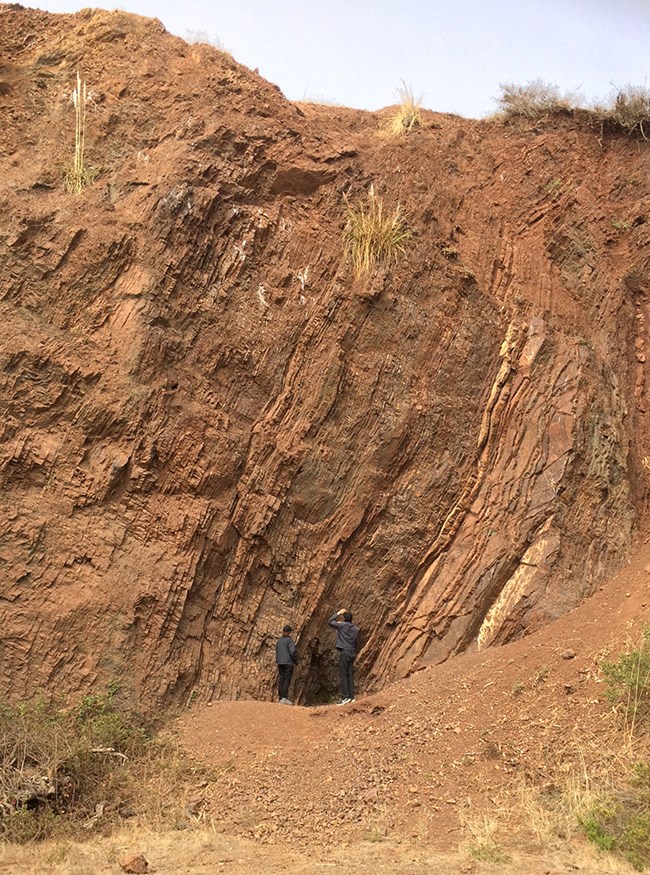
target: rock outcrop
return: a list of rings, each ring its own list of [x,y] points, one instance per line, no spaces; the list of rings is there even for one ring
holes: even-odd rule
[[[626,558],[646,512],[650,457],[647,409],[649,145],[619,136],[602,136],[579,113],[515,125],[427,113],[427,128],[397,139],[384,132],[383,115],[290,103],[270,84],[210,46],[185,44],[148,19],[90,10],[64,17],[4,5],[0,10],[0,108],[1,203],[0,530],[2,692],[14,697],[44,689],[79,693],[117,677],[133,702],[172,705],[196,698],[272,695],[274,639],[286,620],[300,631],[297,691],[308,700],[335,688],[327,615],[342,605],[352,608],[365,633],[359,677],[368,689],[470,647],[503,643],[572,609]],[[398,265],[355,280],[344,253],[344,197],[361,198],[371,182],[390,207],[400,203],[414,235]],[[74,145],[74,119],[69,97],[78,68],[93,95],[87,121],[87,161],[98,177],[79,197],[65,193],[60,182]]]

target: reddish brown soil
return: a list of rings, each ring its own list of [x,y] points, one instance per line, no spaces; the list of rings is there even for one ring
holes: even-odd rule
[[[646,543],[626,569],[574,611],[526,639],[481,653],[465,654],[342,708],[334,706],[307,708],[252,701],[222,702],[194,708],[176,721],[172,730],[197,768],[210,773],[193,828],[167,836],[136,832],[67,849],[0,849],[0,871],[25,875],[65,872],[77,875],[114,873],[118,849],[134,848],[144,853],[157,873],[204,875],[220,870],[235,875],[251,875],[261,870],[297,875],[315,875],[338,868],[354,873],[378,872],[382,875],[429,875],[433,870],[455,875],[491,873],[538,875],[617,875],[633,871],[615,859],[601,857],[580,838],[556,841],[539,849],[516,801],[519,788],[529,786],[551,796],[564,788],[571,766],[596,776],[609,751],[617,758],[623,746],[622,726],[603,697],[599,663],[637,641],[642,626],[650,624],[650,545]],[[483,812],[496,818],[511,803],[510,831],[499,835],[499,849],[511,855],[508,863],[477,862],[461,850],[466,839],[461,821]],[[50,863],[61,856],[66,864]]]
[[[494,813],[510,800],[515,808],[517,790],[525,785],[549,794],[566,783],[568,769],[584,760],[585,768],[595,776],[608,752],[620,749],[622,727],[604,697],[599,665],[606,655],[614,656],[638,638],[642,626],[650,624],[650,547],[646,544],[629,567],[581,606],[543,630],[508,646],[458,657],[348,705],[307,708],[260,702],[219,702],[194,709],[178,721],[177,728],[182,744],[194,761],[212,766],[217,776],[206,791],[207,810],[224,832],[304,848],[387,838],[419,842],[441,850],[459,846],[462,816],[478,812]],[[522,822],[512,825],[514,841],[521,849],[532,837]]]

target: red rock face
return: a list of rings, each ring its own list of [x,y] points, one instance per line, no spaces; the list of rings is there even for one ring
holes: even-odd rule
[[[2,223],[0,517],[2,692],[16,698],[40,689],[78,693],[117,678],[130,698],[147,706],[222,696],[273,696],[274,642],[286,621],[300,634],[295,696],[320,698],[336,689],[328,615],[342,605],[352,609],[364,636],[358,671],[361,686],[370,689],[467,648],[505,642],[566,613],[626,559],[647,505],[646,363],[649,226],[646,220],[650,155],[647,145],[595,130],[580,115],[517,125],[428,114],[428,128],[395,140],[384,131],[382,115],[288,103],[275,88],[211,47],[187,45],[150,20],[99,11],[61,17],[4,5],[0,14],[0,105],[9,122],[0,133]],[[398,265],[355,280],[343,250],[344,196],[361,198],[371,182],[389,208],[400,203],[414,235]],[[79,67],[93,95],[87,122],[87,162],[99,175],[80,197],[64,193],[60,173],[73,154],[74,119],[69,97]]]

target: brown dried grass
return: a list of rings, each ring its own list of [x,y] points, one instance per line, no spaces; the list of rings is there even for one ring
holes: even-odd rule
[[[405,252],[406,244],[411,235],[399,205],[394,210],[386,210],[381,197],[377,195],[371,185],[365,202],[353,207],[346,197],[347,221],[344,233],[344,239],[349,256],[352,262],[355,275],[359,277],[370,272],[377,264],[392,265]]]

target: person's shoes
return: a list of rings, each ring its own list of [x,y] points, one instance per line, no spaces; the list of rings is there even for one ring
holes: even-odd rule
[[[341,706],[349,703],[354,700],[348,697],[343,699],[337,703],[337,706]]]
[[[287,698],[282,698],[281,700],[280,698],[280,703],[283,704],[288,705],[292,705],[293,703],[292,701]]]

